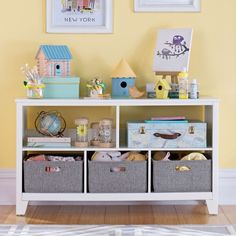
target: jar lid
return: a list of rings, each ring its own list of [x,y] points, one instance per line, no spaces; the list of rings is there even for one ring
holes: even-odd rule
[[[112,125],[112,119],[104,119],[100,121],[100,124],[103,125]]]
[[[92,123],[91,124],[91,128],[94,129],[98,129],[99,127],[99,122],[94,122]]]
[[[84,117],[82,117],[75,120],[75,122],[76,125],[87,125],[89,121],[88,122],[88,118]]]

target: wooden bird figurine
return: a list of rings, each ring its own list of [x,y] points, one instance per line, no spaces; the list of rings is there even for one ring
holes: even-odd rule
[[[142,92],[138,90],[134,85],[133,87],[129,87],[129,92],[131,97],[134,98],[139,98],[143,96],[145,92],[143,90]]]

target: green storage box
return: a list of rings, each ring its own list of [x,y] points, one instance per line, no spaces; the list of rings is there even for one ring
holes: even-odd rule
[[[42,80],[45,85],[45,87],[43,90],[43,97],[46,98],[79,98],[79,90],[80,78],[76,77],[46,77],[42,78]]]

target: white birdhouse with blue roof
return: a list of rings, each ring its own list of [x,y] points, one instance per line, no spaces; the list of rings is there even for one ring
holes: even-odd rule
[[[70,76],[70,64],[72,57],[71,53],[68,47],[64,45],[41,45],[36,55],[38,70],[40,77],[56,77],[60,76],[65,77]]]
[[[127,60],[122,59],[116,68],[113,72],[111,76],[112,78],[112,97],[115,98],[117,98],[115,97],[122,98],[120,97],[126,98],[130,96],[129,91],[129,87],[131,87],[135,86],[135,80],[136,76],[135,74],[126,61]]]

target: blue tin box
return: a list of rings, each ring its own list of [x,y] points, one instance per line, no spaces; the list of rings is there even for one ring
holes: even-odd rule
[[[205,148],[207,145],[206,135],[207,131],[207,124],[202,122],[177,123],[171,122],[173,123],[155,123],[133,122],[128,122],[127,126],[128,134],[128,147],[131,148]]]
[[[130,96],[129,91],[129,87],[133,87],[135,84],[135,78],[129,77],[131,78],[112,78],[112,97],[115,98],[126,98]]]
[[[41,79],[43,80],[42,81],[45,85],[45,87],[43,91],[43,97],[46,98],[71,98],[71,99],[75,98],[79,98],[79,90],[80,78],[76,77],[45,77]]]

